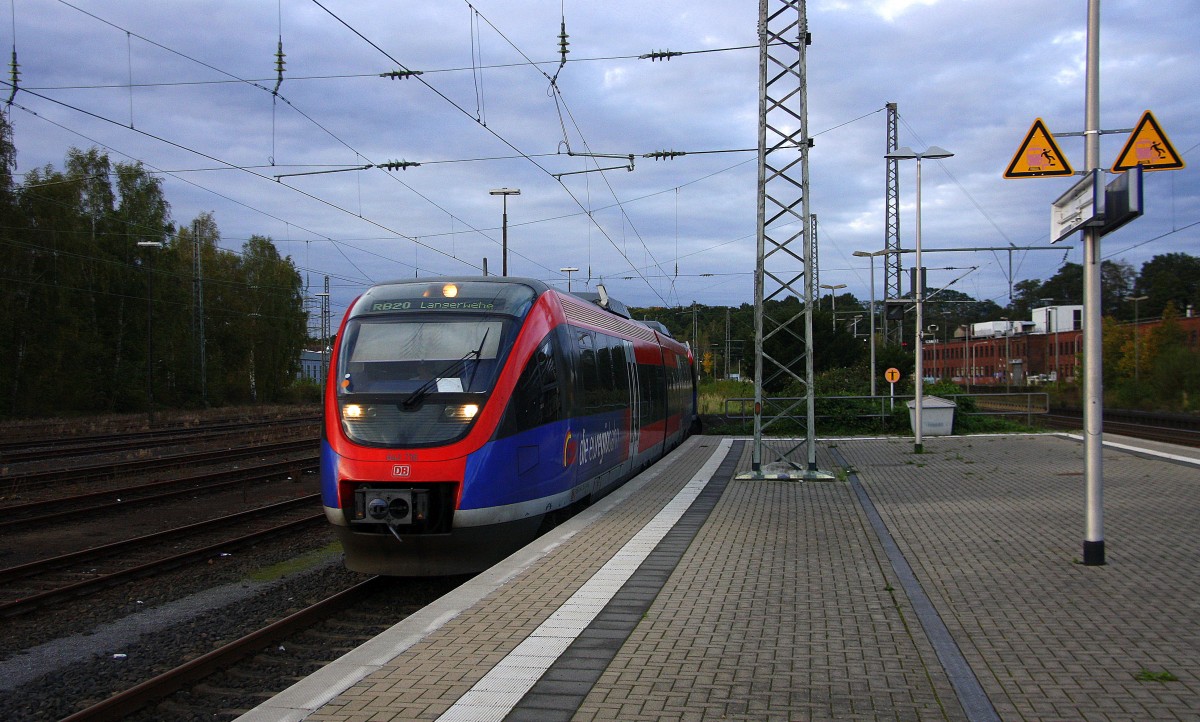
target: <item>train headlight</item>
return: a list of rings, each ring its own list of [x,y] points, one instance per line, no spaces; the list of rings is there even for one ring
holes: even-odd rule
[[[463,404],[461,405],[448,405],[445,409],[444,413],[448,418],[456,420],[467,421],[472,420],[477,414],[480,407],[476,404]]]
[[[343,417],[348,420],[358,420],[363,418],[366,414],[366,408],[359,404],[345,404],[342,408]]]
[[[449,298],[455,298],[458,294],[458,286],[452,283],[448,283],[443,286],[442,289],[443,296]]]

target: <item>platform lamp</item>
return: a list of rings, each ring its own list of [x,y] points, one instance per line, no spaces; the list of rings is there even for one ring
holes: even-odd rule
[[[831,310],[833,318],[832,328],[836,331],[836,298],[834,291],[841,289],[846,288],[846,284],[838,284],[834,285],[824,284],[820,284],[820,288],[828,289],[830,291],[831,301]]]
[[[1005,322],[1005,367],[1006,393],[1011,393],[1011,363],[1010,342],[1012,334],[1012,321],[1007,317],[1001,317],[1001,320]]]
[[[916,159],[915,250],[916,281],[914,290],[916,318],[915,359],[915,372],[914,377],[915,393],[914,416],[914,453],[923,453],[922,433],[923,413],[923,336],[924,276],[921,253],[922,249],[921,244],[921,163],[924,158],[941,159],[951,157],[953,153],[937,146],[929,146],[925,151],[917,152],[906,146],[884,155],[887,160],[901,160]]]
[[[576,267],[564,267],[559,270],[567,274],[568,282],[568,293],[570,293],[572,289],[571,281],[572,277],[571,274],[580,270]]]
[[[507,197],[513,195],[520,195],[520,189],[506,188],[493,189],[489,191],[489,195],[497,195],[502,197],[502,276],[508,276],[507,260],[508,238],[507,203]]]
[[[1134,340],[1135,360],[1135,388],[1140,384],[1140,323],[1139,306],[1140,302],[1148,299],[1148,295],[1141,295],[1139,296],[1125,297],[1124,301],[1133,301],[1135,310]]]
[[[147,261],[147,390],[148,418],[150,425],[154,423],[153,370],[153,286],[153,277],[152,260],[155,254],[151,253]],[[160,250],[165,246],[162,241],[139,241],[136,245],[140,248]]]
[[[876,394],[876,357],[875,334],[875,316],[874,257],[885,255],[889,252],[886,248],[875,252],[861,251],[853,251],[852,255],[858,257],[865,257],[870,259],[870,322],[869,326],[870,332],[870,393],[873,398]]]

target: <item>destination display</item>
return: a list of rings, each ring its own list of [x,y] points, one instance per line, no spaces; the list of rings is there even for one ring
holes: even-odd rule
[[[386,284],[373,288],[355,303],[352,316],[404,313],[495,313],[518,315],[527,310],[536,296],[536,292],[531,287],[516,284],[500,286],[493,284],[468,281],[456,282],[441,281]]]
[[[497,304],[494,299],[472,299],[438,300],[421,298],[414,300],[398,300],[373,302],[366,311],[371,312],[426,311],[446,310],[453,311],[495,311]]]

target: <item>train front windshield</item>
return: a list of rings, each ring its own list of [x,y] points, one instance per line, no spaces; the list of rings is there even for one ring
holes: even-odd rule
[[[500,367],[500,349],[513,321],[494,317],[440,315],[436,318],[402,317],[372,317],[348,322],[338,369],[338,391],[343,430],[353,441],[369,445],[394,446],[417,446],[449,442],[463,435],[473,422],[493,386]]]
[[[344,328],[335,373],[338,412],[345,435],[359,444],[382,447],[414,447],[449,443],[465,435],[487,402],[513,339],[537,297],[535,288],[514,280],[438,279],[426,281],[404,281],[373,286],[354,303]]]

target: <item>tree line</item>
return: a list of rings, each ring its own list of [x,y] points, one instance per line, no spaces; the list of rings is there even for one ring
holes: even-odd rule
[[[178,407],[284,400],[295,393],[294,380],[307,333],[301,278],[290,258],[281,257],[268,237],[252,236],[237,254],[219,248],[220,233],[213,215],[204,213],[186,224],[175,224],[160,180],[138,163],[114,163],[100,150],[69,149],[62,170],[48,165],[29,172],[20,184],[14,178],[16,153],[8,120],[0,114],[0,266],[5,284],[0,299],[0,334],[4,348],[0,371],[0,416],[30,417],[82,413],[140,411],[156,405]]]
[[[29,172],[20,184],[15,180],[16,151],[7,117],[0,113],[0,267],[4,284],[0,296],[0,417],[145,410],[155,405],[177,407],[290,400],[301,390],[295,382],[299,352],[306,344],[307,326],[302,280],[290,258],[280,256],[269,237],[253,235],[236,254],[220,248],[220,232],[213,214],[203,213],[185,224],[174,222],[160,179],[138,163],[113,163],[101,150],[68,150],[62,170],[48,165]],[[1200,305],[1200,258],[1179,252],[1155,256],[1138,271],[1120,260],[1102,263],[1102,313],[1105,319],[1106,385],[1127,399],[1170,398],[1200,399],[1200,380],[1192,380],[1199,361],[1170,326],[1152,339],[1130,336],[1117,322],[1183,315]],[[754,356],[753,305],[634,309],[635,317],[658,320],[695,347],[704,378],[752,377]],[[928,333],[947,338],[964,323],[1027,318],[1034,307],[1080,303],[1083,267],[1068,262],[1049,279],[1018,281],[1010,305],[975,299],[952,289],[930,290],[925,315]],[[867,301],[848,293],[815,299],[813,357],[816,373],[866,379],[870,320]],[[802,338],[789,332],[773,333],[779,321],[802,313],[800,299],[788,297],[766,303],[765,353],[784,362],[802,357]],[[898,367],[911,379],[913,314],[906,314],[899,334],[884,335],[877,310],[877,368]],[[784,393],[792,378],[768,370],[767,390]],[[859,369],[862,373],[834,374],[838,369]]]
[[[1153,257],[1137,271],[1123,261],[1102,262],[1102,316],[1104,320],[1105,389],[1110,402],[1125,408],[1200,409],[1200,353],[1190,346],[1176,319],[1200,307],[1200,258],[1183,253],[1169,253]],[[633,308],[635,317],[661,321],[679,339],[693,343],[703,379],[724,379],[739,372],[743,379],[753,378],[753,304],[731,307],[694,304],[686,308]],[[817,388],[828,394],[866,394],[869,389],[869,301],[847,293],[816,298],[813,322],[813,361]],[[1082,304],[1083,267],[1069,262],[1048,279],[1014,283],[1012,303],[1003,306],[991,300],[978,300],[952,289],[929,288],[924,314],[927,336],[948,341],[964,325],[988,321],[1029,319],[1033,309],[1049,305]],[[882,299],[876,299],[876,370],[897,367],[909,381],[915,366],[913,354],[914,318],[911,307],[900,322],[899,333],[883,334]],[[764,353],[776,359],[798,359],[804,348],[800,336],[788,332],[772,333],[781,319],[791,319],[804,310],[801,301],[791,296],[765,303],[765,330]],[[764,374],[764,387],[775,394],[803,393],[787,374],[774,373],[768,364]],[[1162,319],[1157,330],[1134,335],[1133,320]],[[1069,404],[1075,390],[1063,389],[1064,402]]]

